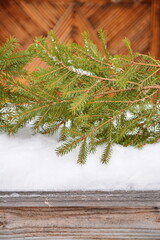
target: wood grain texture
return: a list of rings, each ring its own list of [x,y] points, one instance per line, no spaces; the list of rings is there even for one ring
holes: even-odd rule
[[[2,1],[0,0],[0,44],[4,43],[8,37],[13,36],[19,40],[20,44],[19,49],[25,49],[32,43],[36,36],[47,36],[48,31],[52,30],[56,32],[58,39],[63,43],[68,43],[75,42],[83,46],[82,32],[89,32],[92,40],[98,47],[101,51],[101,45],[97,34],[98,28],[103,28],[107,35],[107,45],[111,54],[128,54],[128,50],[121,41],[126,37],[130,40],[134,51],[146,54],[150,51],[156,58],[160,58],[159,45],[159,12],[158,12],[160,0],[53,0],[8,0]],[[45,67],[46,65],[40,59],[36,59],[31,63],[27,65],[27,70],[32,71],[38,67]]]
[[[48,206],[53,207],[94,207],[126,207],[124,206],[131,207],[156,207],[160,208],[160,191],[143,191],[145,192],[139,191],[115,191],[111,192],[93,191],[73,191],[69,192],[19,192],[15,193],[11,192],[0,192],[0,207],[44,207]]]
[[[82,45],[83,43],[81,33],[85,31],[89,32],[92,40],[100,48],[100,43],[98,39],[97,32],[98,28],[104,28],[107,34],[107,40],[109,49],[111,53],[116,54],[114,53],[126,54],[127,50],[121,40],[126,37],[131,40],[133,49],[142,53],[146,53],[149,51],[151,39],[151,0],[74,0],[60,0],[56,1],[50,0],[34,0],[30,1],[24,0],[7,0],[5,1],[0,1],[0,36],[1,34],[0,44],[4,42],[8,36],[15,36],[20,42],[20,48],[25,49],[31,42],[32,44],[34,38],[39,35],[46,36],[48,31],[52,29],[55,31],[60,41],[66,43],[75,42]]]
[[[156,239],[160,239],[160,191],[140,192],[130,192],[117,191],[113,192],[46,192],[14,193],[0,192],[0,239],[68,239],[104,239],[109,240],[114,239],[144,239],[142,240],[148,239],[152,240]]]
[[[152,20],[152,33],[151,50],[151,54],[157,58],[157,60],[160,56],[160,0],[152,0],[151,18]]]

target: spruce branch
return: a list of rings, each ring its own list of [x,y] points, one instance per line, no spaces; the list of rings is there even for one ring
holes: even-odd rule
[[[32,130],[44,134],[53,134],[60,128],[60,140],[65,142],[56,151],[58,155],[63,155],[80,145],[77,163],[82,164],[86,162],[87,154],[95,152],[98,145],[104,144],[105,148],[101,158],[101,163],[107,163],[111,155],[112,146],[116,143],[125,146],[131,146],[140,147],[144,145],[157,142],[160,136],[160,77],[159,73],[160,69],[160,62],[151,56],[133,52],[129,41],[125,39],[124,42],[130,54],[125,56],[119,55],[111,55],[107,49],[105,33],[100,29],[99,35],[104,53],[100,52],[90,39],[88,34],[84,34],[84,47],[74,44],[66,45],[60,43],[52,31],[47,38],[38,37],[26,52],[15,52],[16,44],[15,40],[8,41],[0,50],[0,119],[0,125],[2,130],[10,133],[15,133],[28,122],[34,119]],[[26,72],[24,69],[26,63],[32,61],[33,58],[39,58],[46,63],[49,67],[38,69],[31,73]],[[27,79],[27,84],[22,83],[19,78]]]

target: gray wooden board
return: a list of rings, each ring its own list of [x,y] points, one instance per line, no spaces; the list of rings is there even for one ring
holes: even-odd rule
[[[45,239],[73,239],[77,240],[82,239],[104,239],[108,240],[115,239],[119,240],[122,239],[148,239],[152,240],[156,239],[160,239],[160,191],[148,191],[144,192],[136,191],[95,192],[18,192],[14,193],[4,192],[0,192],[0,239],[29,239],[38,239],[36,240]]]

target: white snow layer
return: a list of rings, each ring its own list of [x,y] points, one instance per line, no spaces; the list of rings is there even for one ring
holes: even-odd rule
[[[160,190],[160,142],[152,145],[146,145],[141,151],[132,147],[123,147],[118,145],[114,145],[111,159],[108,165],[101,164],[99,160],[101,154],[104,148],[103,146],[98,147],[97,152],[94,154],[88,156],[88,160],[86,164],[82,166],[76,163],[78,149],[74,150],[67,155],[60,157],[57,156],[54,149],[62,143],[58,142],[57,136],[48,137],[48,136],[38,134],[33,136],[29,127],[27,127],[14,136],[8,136],[2,133],[0,135],[0,191],[57,191],[80,190],[110,190]]]

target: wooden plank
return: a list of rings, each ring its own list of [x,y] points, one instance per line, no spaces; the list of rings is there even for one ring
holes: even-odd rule
[[[151,17],[152,29],[152,33],[151,50],[151,54],[157,58],[158,60],[160,57],[160,0],[153,0],[152,3]]]
[[[93,3],[91,2],[96,3],[116,3],[114,4],[121,3],[133,3],[137,2],[144,3],[151,3],[152,0],[61,0],[63,1],[59,0],[49,0],[55,2],[55,3],[60,2],[60,3],[63,2],[67,2],[65,3],[70,2],[68,3],[76,1],[78,3],[86,3],[90,2]],[[48,0],[46,0],[36,0],[36,2],[44,2]],[[9,0],[7,1],[11,1],[13,0]]]
[[[45,239],[49,237],[55,240],[56,239],[113,239],[151,239],[149,240],[159,239],[160,235],[160,231],[158,219],[159,214],[156,210],[143,208],[142,209],[112,208],[107,208],[99,209],[89,207],[85,208],[80,207],[74,208],[6,208],[0,209],[1,224],[0,231],[0,239],[25,239],[29,237],[33,239]]]
[[[0,192],[0,239],[29,239],[71,239],[102,239],[108,240],[115,239],[119,240],[126,239],[148,239],[152,240],[156,239],[160,239],[160,191],[138,192],[132,191],[128,192],[118,191],[113,192],[42,192],[27,192],[14,193]]]
[[[75,191],[71,192],[19,192],[15,193],[9,192],[0,192],[0,207],[44,207],[48,206],[53,207],[112,207],[156,207],[160,208],[160,191],[126,191],[128,192],[122,191],[105,192],[93,191]]]
[[[71,3],[66,10],[59,20],[54,27],[53,30],[57,35],[59,39],[59,40],[63,42],[65,39],[69,34],[70,33],[69,28],[71,27],[72,23],[72,18],[73,4]]]

